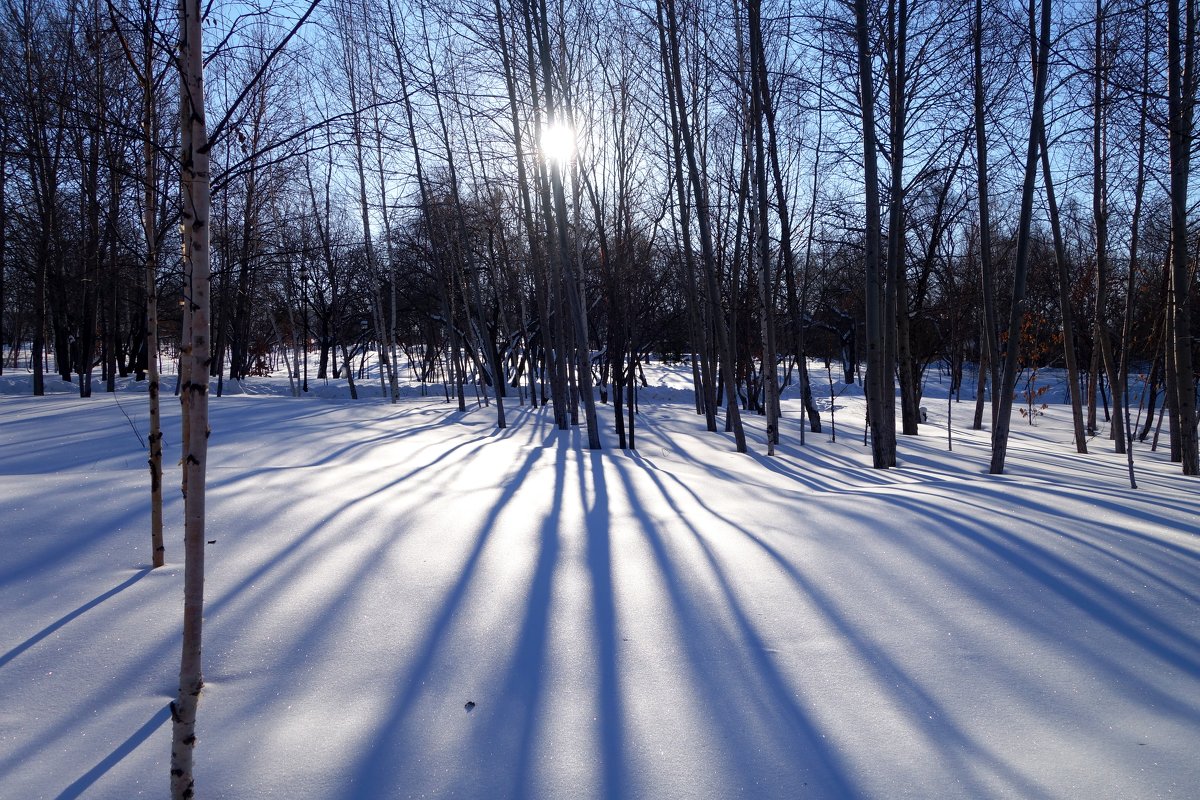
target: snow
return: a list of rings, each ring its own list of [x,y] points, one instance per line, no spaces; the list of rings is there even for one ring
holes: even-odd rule
[[[705,433],[681,370],[652,366],[637,422],[637,453],[617,451],[609,406],[601,406],[604,452],[587,452],[581,430],[555,431],[548,412],[506,403],[510,428],[497,432],[491,408],[457,408],[408,384],[398,406],[381,399],[378,380],[359,382],[362,401],[348,401],[342,382],[310,381],[317,397],[289,398],[286,378],[250,379],[212,403],[204,688],[195,761],[199,798],[1117,798],[1196,797],[1200,780],[1200,507],[1195,480],[1138,444],[1138,491],[1128,490],[1124,458],[1098,437],[1086,457],[1073,453],[1067,408],[1052,404],[1034,427],[1015,417],[1006,476],[987,476],[987,434],[967,430],[974,403],[954,405],[954,452],[945,451],[945,393],[932,378],[921,437],[901,439],[899,469],[876,472],[862,443],[862,394],[837,384],[837,440],[815,433],[798,445],[799,405],[789,393],[779,456],[765,457],[762,418],[746,415],[754,455],[736,455],[729,435]],[[0,799],[165,797],[170,745],[169,703],[177,680],[182,592],[178,404],[164,396],[168,566],[150,571],[148,482],[143,446],[147,416],[144,383],[82,401],[54,377],[44,398],[28,397],[28,374],[0,375]],[[823,369],[813,375],[824,411],[831,405]]]

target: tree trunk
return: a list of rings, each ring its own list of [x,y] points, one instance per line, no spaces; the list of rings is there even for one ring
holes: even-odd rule
[[[1039,142],[1044,133],[1043,112],[1048,69],[1049,42],[1051,27],[1050,0],[1041,0],[1041,21],[1037,44],[1034,91],[1029,138],[1026,156],[1014,275],[1014,283],[1008,335],[998,412],[992,436],[992,456],[989,470],[991,474],[1003,474],[1007,448],[1013,398],[1015,392],[1020,333],[1025,311],[1024,303],[1029,261],[1034,188],[1039,152]],[[1031,0],[1030,13],[1030,27],[1033,32],[1033,9]]]
[[[8,120],[3,118],[0,122],[0,375],[4,374],[4,354],[6,309],[5,278],[7,270],[7,237],[8,205],[5,192],[8,166]],[[13,339],[18,338],[14,332]]]
[[[974,0],[973,75],[974,122],[978,176],[978,204],[979,208],[981,281],[984,307],[984,335],[983,342],[991,380],[991,403],[993,429],[998,411],[998,391],[1000,387],[998,325],[994,294],[995,279],[992,259],[987,141],[985,126],[986,109],[983,82],[982,44],[983,28],[982,16],[983,0]],[[978,422],[973,427],[978,430],[981,426]]]
[[[658,21],[660,48],[660,60],[664,77],[663,93],[669,110],[673,173],[675,190],[674,203],[677,209],[677,219],[685,266],[684,291],[689,319],[689,336],[692,348],[691,361],[696,398],[697,412],[705,415],[707,431],[717,432],[715,380],[706,342],[707,323],[701,311],[696,289],[697,280],[694,249],[691,237],[689,209],[686,198],[682,148],[679,132],[679,113],[673,88],[674,84],[673,71],[660,2],[658,8]]]
[[[457,236],[471,293],[468,303],[475,305],[475,336],[480,357],[488,358],[496,409],[498,430],[506,428],[506,423],[502,391],[503,373],[494,349],[485,341],[486,327],[478,279],[478,268],[470,235],[466,226],[464,209],[460,198],[455,158],[438,88],[436,76],[432,85],[434,99],[443,135],[446,151],[449,185],[455,217]],[[467,308],[467,324],[471,325],[471,309]],[[595,423],[594,412],[591,421]],[[426,42],[428,48],[428,36]]]
[[[748,0],[751,62],[751,122],[754,140],[755,196],[757,207],[757,255],[759,263],[759,289],[762,318],[761,322],[763,346],[762,371],[768,455],[774,455],[774,448],[779,442],[779,389],[777,375],[777,350],[775,338],[774,293],[775,280],[772,272],[767,218],[769,211],[763,125],[765,114],[766,68],[761,29],[759,0]],[[787,219],[781,219],[782,226],[786,227]]]
[[[1180,0],[1168,0],[1168,42],[1167,61],[1168,83],[1168,117],[1170,165],[1171,239],[1172,256],[1169,277],[1169,294],[1166,386],[1172,412],[1172,440],[1177,442],[1184,475],[1200,475],[1200,453],[1197,436],[1197,419],[1191,334],[1190,281],[1187,230],[1188,190],[1195,87],[1194,55],[1195,37],[1195,0],[1183,0],[1186,5],[1185,19],[1181,21]]]
[[[1093,85],[1093,125],[1092,148],[1093,164],[1092,207],[1096,241],[1096,304],[1094,326],[1094,339],[1100,349],[1101,361],[1113,395],[1114,413],[1111,418],[1111,433],[1117,453],[1125,453],[1125,439],[1122,415],[1122,389],[1112,349],[1107,318],[1109,271],[1108,262],[1107,143],[1106,97],[1107,67],[1104,54],[1105,18],[1103,0],[1095,0],[1095,29]]]
[[[887,316],[885,324],[885,363],[887,371],[884,390],[885,414],[884,423],[892,427],[894,439],[895,414],[895,393],[892,381],[893,370],[898,369],[901,400],[902,431],[904,435],[919,435],[919,391],[915,365],[911,350],[908,292],[904,171],[908,92],[907,56],[908,0],[893,0],[889,4],[889,33],[892,38],[892,52],[889,61],[889,125],[891,181],[885,312]],[[893,451],[892,466],[896,465]]]
[[[209,146],[205,122],[200,0],[182,0],[179,60],[182,69],[183,147],[181,168],[182,232],[187,243],[185,268],[188,276],[191,338],[186,356],[191,370],[182,392],[189,400],[188,441],[183,458],[186,465],[184,548],[185,555],[183,636],[178,695],[172,706],[173,740],[171,763],[171,791],[173,800],[187,800],[194,796],[193,761],[197,705],[203,683],[201,657],[205,539],[205,483],[207,461],[209,360],[211,355],[209,321],[210,253],[209,247],[210,197]]]
[[[1133,455],[1134,427],[1130,417],[1129,376],[1131,348],[1133,339],[1134,305],[1139,267],[1140,226],[1144,191],[1146,182],[1146,157],[1149,92],[1141,94],[1138,130],[1137,169],[1134,187],[1134,202],[1130,225],[1130,238],[1126,287],[1126,300],[1121,338],[1121,354],[1119,372],[1119,380],[1124,401],[1119,411],[1122,415],[1125,432],[1127,467],[1131,489],[1137,489]],[[1150,77],[1151,27],[1150,5],[1146,5],[1143,14],[1143,42],[1141,82],[1143,87],[1148,86]]]
[[[989,373],[987,336],[985,328],[987,322],[983,322],[980,327],[979,348],[979,362],[977,372],[976,403],[971,430],[983,430],[983,421],[987,378]]]
[[[159,567],[166,563],[166,550],[162,537],[162,429],[160,415],[160,378],[158,374],[158,225],[157,210],[158,178],[156,146],[158,137],[154,67],[154,47],[155,25],[151,13],[147,10],[142,25],[142,159],[145,183],[142,188],[142,225],[146,240],[146,257],[144,275],[146,299],[146,378],[150,403],[150,432],[146,439],[150,452],[150,549],[154,566]]]
[[[509,114],[512,127],[518,186],[522,217],[529,249],[529,257],[537,304],[541,318],[540,328],[544,336],[548,335],[551,323],[546,305],[542,300],[548,293],[545,277],[545,260],[534,220],[533,206],[526,166],[522,130],[518,109],[515,68],[510,54],[500,0],[495,0],[494,6],[504,74],[509,106]],[[537,403],[534,381],[533,357],[529,353],[529,370],[531,402],[536,409]],[[533,110],[536,120],[540,112],[535,101]],[[527,337],[526,344],[527,351],[532,349]]]
[[[661,8],[665,4],[670,60],[673,95],[678,111],[678,133],[688,165],[689,179],[695,201],[694,205],[700,236],[702,258],[717,342],[723,363],[727,418],[734,433],[736,452],[747,452],[745,436],[740,417],[736,388],[735,361],[728,328],[721,312],[719,287],[716,275],[715,258],[708,214],[708,206],[688,117],[680,72],[679,54],[680,47],[674,0],[657,0],[656,5]]]
[[[1087,441],[1082,410],[1082,400],[1075,346],[1073,314],[1070,299],[1071,282],[1066,250],[1062,237],[1060,220],[1048,154],[1047,140],[1043,129],[1040,135],[1042,169],[1059,277],[1059,297],[1064,353],[1074,429],[1074,438],[1078,453],[1087,454]]]
[[[550,159],[549,171],[557,233],[557,247],[554,252],[574,329],[573,334],[575,340],[577,387],[584,409],[589,449],[601,449],[592,383],[589,342],[583,299],[580,295],[579,278],[569,255],[568,216],[562,173],[564,165],[555,159]],[[552,127],[556,124],[568,125],[570,121],[569,108],[557,108],[554,99],[547,13],[545,0],[539,0],[538,11],[541,33],[539,40],[539,55],[542,71],[543,95],[547,116],[547,124]]]
[[[408,83],[406,58],[402,48],[399,29],[392,6],[389,2],[389,24],[388,33],[401,86],[401,93],[404,103],[406,127],[414,158],[414,163],[419,193],[421,214],[426,226],[434,261],[446,268],[448,260],[433,217],[428,186],[424,173],[420,147],[418,143]],[[465,412],[465,397],[463,383],[458,374],[459,348],[452,307],[448,296],[454,291],[444,281],[439,283],[440,300],[449,343],[450,379],[455,383],[459,412]]]
[[[885,361],[883,310],[881,292],[881,224],[874,108],[875,96],[868,26],[869,20],[866,0],[855,0],[854,7],[864,160],[865,242],[864,258],[866,288],[865,333],[867,348],[867,370],[866,385],[867,411],[874,469],[885,469],[895,464],[895,428],[884,424],[883,420],[889,405],[885,403],[884,392],[891,387],[892,366]]]

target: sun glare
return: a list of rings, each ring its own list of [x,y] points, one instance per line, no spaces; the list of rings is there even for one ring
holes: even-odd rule
[[[562,123],[556,123],[542,130],[541,145],[544,158],[562,164],[568,163],[575,154],[575,133],[570,126]]]

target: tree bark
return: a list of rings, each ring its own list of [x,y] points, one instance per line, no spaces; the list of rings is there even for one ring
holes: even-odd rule
[[[1015,389],[1021,327],[1025,311],[1025,294],[1029,263],[1034,188],[1039,152],[1039,142],[1044,133],[1043,112],[1048,69],[1049,40],[1051,29],[1050,0],[1041,0],[1041,18],[1035,65],[1034,93],[1019,221],[1012,301],[998,412],[992,436],[992,456],[989,470],[991,474],[1002,474],[1004,469]],[[1030,13],[1031,33],[1033,29],[1033,9],[1031,0]]]
[[[916,370],[911,350],[908,294],[905,192],[904,184],[905,142],[907,123],[907,58],[908,0],[893,0],[889,3],[890,33],[893,38],[889,70],[890,88],[889,93],[891,190],[890,195],[887,276],[885,304],[885,362],[888,372],[884,394],[885,410],[884,423],[895,429],[895,392],[892,386],[892,370],[898,369],[901,401],[902,434],[919,435],[919,402]],[[891,464],[895,466],[895,455],[893,451]]]
[[[171,791],[173,800],[187,800],[194,796],[193,757],[196,738],[197,703],[203,685],[201,655],[205,542],[205,495],[207,458],[209,365],[211,352],[209,322],[210,250],[210,195],[209,148],[205,116],[200,0],[182,0],[179,60],[182,69],[183,149],[181,164],[182,232],[186,242],[188,289],[185,300],[190,310],[191,337],[186,355],[191,370],[182,392],[190,401],[188,420],[188,441],[183,458],[186,466],[184,545],[184,619],[178,695],[172,706],[173,740],[171,763]]]
[[[754,141],[755,197],[757,205],[757,256],[759,263],[759,289],[762,312],[761,324],[763,345],[762,370],[766,423],[767,455],[774,455],[774,448],[779,442],[779,389],[777,377],[777,350],[775,336],[774,292],[775,280],[772,272],[767,218],[769,211],[763,124],[765,116],[766,69],[762,38],[759,0],[748,0],[751,65],[751,120]],[[782,219],[781,224],[786,228],[787,220]]]
[[[995,280],[992,257],[990,218],[989,179],[985,114],[986,108],[984,95],[982,49],[983,25],[982,18],[983,0],[975,0],[974,10],[973,61],[973,80],[974,122],[978,179],[978,200],[980,231],[980,252],[981,280],[984,309],[984,343],[986,351],[986,360],[990,371],[992,422],[994,427],[998,410],[998,391],[1000,387],[998,325],[994,294]],[[975,429],[981,428],[977,423]]]
[[[883,304],[881,294],[881,221],[874,108],[875,95],[868,25],[869,20],[866,0],[855,0],[854,5],[861,120],[863,132],[865,224],[864,258],[866,290],[865,335],[867,350],[867,368],[866,387],[868,424],[871,442],[873,468],[885,469],[895,465],[895,426],[884,424],[884,418],[890,405],[885,402],[884,394],[891,385],[892,366],[885,361]]]
[[[717,432],[715,379],[706,341],[707,323],[701,311],[696,289],[697,280],[694,249],[691,237],[689,209],[686,198],[682,146],[679,133],[679,115],[674,88],[673,69],[663,16],[662,3],[657,3],[657,9],[661,62],[664,79],[663,91],[669,111],[672,154],[673,181],[675,188],[675,205],[685,267],[684,290],[689,319],[689,330],[692,349],[691,360],[698,412],[705,415],[707,431]]]
[[[160,377],[158,363],[158,326],[157,271],[158,249],[156,148],[157,144],[156,99],[153,55],[155,27],[151,12],[147,11],[142,30],[143,62],[140,76],[143,90],[142,150],[144,175],[143,198],[143,226],[147,249],[144,275],[146,298],[146,333],[145,338],[149,407],[148,462],[151,480],[151,539],[153,568],[163,566],[165,562],[165,547],[163,538],[162,467],[162,438],[160,416]]]
[[[1111,433],[1117,453],[1125,453],[1124,422],[1120,410],[1122,406],[1122,389],[1112,349],[1107,318],[1109,272],[1108,257],[1107,141],[1106,98],[1107,65],[1104,54],[1105,14],[1102,0],[1096,0],[1095,9],[1093,91],[1093,121],[1092,152],[1093,160],[1092,209],[1096,241],[1096,304],[1094,326],[1094,339],[1100,350],[1101,359],[1113,396],[1114,413],[1111,419]]]
[[[678,131],[688,166],[689,180],[695,201],[694,205],[700,236],[702,258],[717,341],[723,363],[727,418],[734,434],[736,452],[747,452],[747,445],[738,407],[734,355],[729,332],[720,308],[720,294],[716,273],[715,258],[708,214],[708,205],[688,116],[680,71],[679,55],[680,47],[674,0],[657,0],[657,5],[665,5],[673,87],[673,94],[678,110]]]
[[[1071,282],[1068,259],[1062,236],[1060,220],[1048,154],[1046,137],[1044,130],[1040,133],[1041,159],[1043,177],[1054,244],[1054,248],[1059,277],[1059,301],[1062,320],[1062,335],[1069,393],[1071,404],[1074,435],[1077,453],[1087,454],[1087,442],[1082,409],[1082,398],[1075,346],[1073,313],[1070,300]]]
[[[1180,0],[1168,0],[1168,44],[1167,61],[1168,83],[1168,118],[1170,165],[1171,240],[1172,256],[1169,277],[1168,337],[1166,382],[1172,415],[1172,440],[1177,442],[1183,475],[1200,475],[1200,453],[1197,436],[1197,418],[1191,336],[1190,277],[1187,232],[1188,189],[1195,89],[1195,0],[1185,0],[1186,14],[1181,21]]]

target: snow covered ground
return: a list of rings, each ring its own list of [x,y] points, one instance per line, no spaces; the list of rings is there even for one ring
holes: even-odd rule
[[[748,417],[755,455],[736,455],[729,436],[704,432],[681,375],[654,368],[638,420],[638,452],[616,451],[609,406],[602,406],[605,451],[588,452],[581,431],[556,432],[548,413],[508,402],[509,429],[497,432],[489,407],[460,414],[439,396],[420,398],[411,386],[397,407],[380,400],[378,382],[363,384],[364,401],[348,401],[341,384],[313,382],[318,398],[292,399],[285,378],[251,380],[213,401],[204,690],[195,763],[200,798],[993,798],[1200,798],[1200,484],[1139,445],[1137,492],[1128,489],[1124,460],[1097,438],[1088,457],[1074,454],[1064,407],[1052,405],[1034,427],[1016,417],[1006,476],[987,476],[987,435],[966,430],[974,404],[955,405],[954,452],[945,451],[945,392],[929,389],[929,426],[900,443],[901,468],[877,473],[862,442],[862,399],[852,388],[838,397],[837,439],[811,434],[798,446],[798,405],[789,399],[779,456],[766,458],[760,417]],[[166,797],[182,597],[178,405],[164,397],[169,522],[167,568],[149,571],[148,490],[144,386],[81,401],[54,377],[48,398],[28,398],[28,375],[0,375],[0,799]]]

